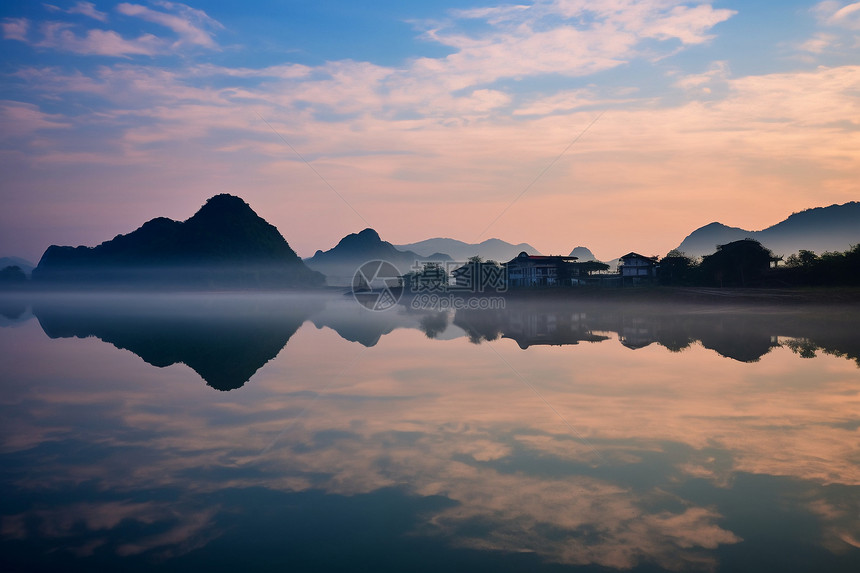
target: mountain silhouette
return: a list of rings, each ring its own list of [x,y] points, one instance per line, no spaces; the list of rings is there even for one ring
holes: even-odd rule
[[[308,267],[327,276],[328,285],[349,286],[357,269],[366,262],[374,260],[390,261],[403,275],[415,269],[416,262],[430,260],[440,262],[450,261],[451,257],[445,254],[434,253],[426,258],[414,252],[400,250],[390,243],[382,240],[375,230],[368,228],[358,233],[347,235],[334,247],[327,251],[318,250],[314,256],[304,260]]]
[[[576,246],[571,252],[569,256],[576,257],[578,258],[579,262],[593,261],[597,260],[593,254],[588,248],[581,246]]]
[[[472,244],[449,238],[432,238],[422,241],[404,245],[397,245],[398,249],[413,251],[421,255],[431,258],[433,253],[444,253],[448,255],[455,261],[464,262],[473,256],[479,256],[486,260],[494,260],[500,262],[509,261],[523,251],[533,254],[540,254],[535,248],[526,243],[514,245],[495,238],[488,239],[480,243]]]
[[[692,257],[697,257],[716,252],[716,246],[747,238],[751,238],[758,241],[778,255],[789,255],[803,249],[814,251],[819,254],[826,251],[843,251],[860,242],[860,202],[850,202],[844,204],[809,209],[793,214],[783,221],[760,231],[751,231],[714,222],[695,230],[682,241],[677,249]]]
[[[42,299],[33,305],[33,313],[49,338],[96,337],[121,349],[129,350],[150,364],[161,368],[180,363],[193,369],[213,388],[224,391],[240,388],[261,367],[276,356],[307,318],[322,305],[312,297],[303,297],[299,304],[288,301],[251,299],[202,301],[196,294],[194,299],[184,297],[164,300],[105,302],[100,300],[74,301]]]
[[[324,277],[306,267],[277,229],[256,214],[241,198],[226,194],[211,197],[188,221],[180,222],[162,217],[150,220],[133,232],[118,236],[95,247],[49,246],[33,273],[33,279],[40,282],[80,282],[121,283],[150,286],[162,283],[198,287],[305,287],[322,285]]]

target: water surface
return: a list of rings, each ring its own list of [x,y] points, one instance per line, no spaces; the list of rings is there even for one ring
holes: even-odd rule
[[[497,311],[417,312],[405,308],[371,313],[346,296],[225,295],[158,296],[106,295],[4,301],[0,308],[0,363],[3,369],[0,409],[0,558],[3,570],[208,570],[529,571],[629,570],[642,571],[860,571],[860,371],[856,313],[815,308],[679,307],[587,303],[519,304]]]

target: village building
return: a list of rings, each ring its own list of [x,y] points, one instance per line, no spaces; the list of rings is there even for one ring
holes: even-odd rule
[[[608,265],[599,261],[590,261],[578,262],[578,257],[555,255],[531,255],[522,251],[514,258],[500,265],[490,262],[470,262],[452,270],[450,288],[480,292],[502,292],[507,289],[584,286],[585,285],[608,287],[639,284],[654,279],[656,275],[657,257],[648,257],[635,253],[630,253],[620,258],[617,273],[604,273],[609,269]]]
[[[573,265],[579,257],[565,256],[554,256],[530,255],[522,251],[518,256],[505,264],[508,284],[510,288],[525,287],[538,287],[569,286],[576,283],[572,282],[578,276],[579,272]]]
[[[649,257],[633,252],[631,252],[619,258],[618,263],[618,273],[621,277],[623,283],[636,284],[653,280],[656,276],[657,262],[657,257]]]

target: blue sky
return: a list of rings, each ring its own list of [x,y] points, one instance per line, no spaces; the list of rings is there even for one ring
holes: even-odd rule
[[[241,196],[277,227],[303,257],[332,246],[344,235],[370,225],[395,244],[443,235],[471,242],[494,236],[513,242],[529,242],[545,253],[566,253],[580,244],[607,260],[630,250],[663,255],[695,228],[714,221],[760,230],[803,208],[860,200],[860,104],[860,4],[841,1],[748,3],[659,0],[546,0],[505,5],[488,2],[152,2],[4,2],[0,8],[0,39],[4,56],[0,69],[0,167],[3,171],[0,253],[37,260],[48,244],[97,244],[159,215],[185,220],[210,196],[223,191]]]

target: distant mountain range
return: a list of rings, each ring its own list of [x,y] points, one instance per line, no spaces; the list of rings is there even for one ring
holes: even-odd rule
[[[149,221],[136,230],[93,247],[50,246],[34,270],[28,261],[14,257],[0,258],[0,269],[16,265],[28,274],[31,270],[34,284],[61,284],[95,282],[104,285],[129,284],[146,288],[162,284],[198,288],[271,288],[321,286],[327,278],[330,285],[350,286],[355,271],[365,262],[379,259],[392,263],[400,274],[406,274],[425,261],[461,263],[476,255],[486,260],[507,261],[524,251],[530,254],[541,254],[528,243],[512,244],[495,238],[474,244],[447,238],[437,238],[396,246],[383,240],[373,228],[348,235],[329,251],[320,251],[303,262],[276,228],[260,217],[239,197],[223,194],[211,198],[188,220],[181,222],[161,217]],[[695,230],[680,243],[677,249],[692,257],[715,253],[717,246],[746,238],[756,239],[776,254],[787,256],[803,248],[820,254],[825,251],[843,251],[860,242],[860,201],[809,209],[791,215],[780,223],[757,232],[714,222]],[[578,246],[570,253],[581,261],[596,260],[587,247]],[[612,268],[617,260],[606,261]]]
[[[516,245],[508,243],[499,239],[491,238],[480,243],[474,244],[448,238],[432,238],[422,241],[404,245],[397,245],[397,249],[413,251],[425,257],[432,258],[432,253],[444,253],[448,255],[455,261],[466,261],[473,256],[479,256],[486,260],[493,260],[499,262],[506,262],[514,258],[521,252],[526,252],[530,254],[541,254],[533,247],[525,242]]]
[[[364,263],[374,260],[383,260],[395,265],[401,276],[415,270],[416,262],[427,261],[445,262],[453,260],[450,255],[439,253],[432,253],[428,257],[409,250],[401,250],[390,243],[382,240],[375,230],[368,228],[360,232],[347,235],[334,247],[327,251],[318,250],[314,256],[304,260],[308,267],[325,275],[329,285],[336,286],[351,285],[354,274]]]
[[[793,214],[783,221],[760,231],[753,231],[714,222],[695,230],[682,241],[678,249],[692,258],[714,253],[718,246],[746,238],[753,238],[778,255],[788,256],[802,249],[810,250],[820,254],[826,251],[844,251],[856,244],[860,244],[860,202],[849,202],[844,204],[809,209]],[[541,254],[526,242],[515,246],[495,238],[476,245],[450,239],[429,239],[425,241],[398,246],[422,253],[432,250],[449,254],[456,260],[466,260],[477,253],[484,258],[505,262],[524,251],[530,254]],[[571,251],[570,256],[576,256],[581,261],[597,260],[588,247],[578,246]],[[605,262],[613,269],[617,266],[617,258]],[[636,251],[636,245],[631,243],[631,250]]]
[[[188,220],[181,222],[162,217],[151,220],[127,235],[120,235],[95,247],[50,246],[33,272],[33,280],[45,283],[89,282],[140,286],[179,285],[198,288],[223,287],[253,288],[258,287],[306,287],[323,285],[324,277],[306,267],[277,229],[260,217],[239,197],[223,194],[211,198]]]
[[[776,254],[787,256],[797,252],[801,249],[811,250],[819,254],[825,251],[843,251],[860,242],[860,202],[850,202],[840,205],[809,209],[793,214],[783,221],[760,231],[751,231],[714,222],[695,230],[682,241],[678,248],[688,256],[698,257],[715,252],[716,246],[746,238],[751,238],[757,240]]]

